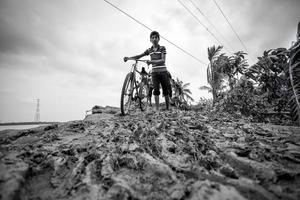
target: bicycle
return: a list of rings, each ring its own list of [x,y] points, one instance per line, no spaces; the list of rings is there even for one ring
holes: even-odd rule
[[[142,62],[147,63],[147,60],[131,59],[129,60],[134,60],[135,62],[132,66],[131,71],[127,74],[123,84],[121,95],[120,106],[121,110],[121,114],[124,115],[128,114],[135,109],[136,109],[136,105],[132,105],[132,101],[138,104],[141,110],[141,111],[145,111],[147,108],[150,101],[149,94],[150,86],[149,81],[150,75],[145,71],[139,71],[137,70],[137,66],[138,62]],[[140,82],[137,81],[136,73],[140,74],[140,79],[139,77]]]

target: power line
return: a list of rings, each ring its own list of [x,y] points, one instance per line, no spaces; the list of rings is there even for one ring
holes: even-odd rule
[[[192,15],[206,30],[207,31],[223,46],[225,46],[221,43],[223,42],[220,42],[212,32],[200,21],[198,17],[193,14],[189,9],[190,8],[187,8],[180,0],[176,0]]]
[[[229,20],[226,16],[225,14],[215,0],[213,0],[215,4],[218,8],[221,13],[222,13],[223,17],[224,17],[231,28],[232,30],[235,34],[242,45],[245,49],[248,54],[249,54],[249,52],[247,48],[241,39],[238,34],[233,27],[229,21]]]
[[[192,13],[189,8],[187,8],[180,0],[176,0],[193,16],[206,30],[207,31],[212,35],[214,39],[216,39],[217,42],[223,46],[224,46],[224,47],[229,53],[229,50],[223,45],[221,41],[219,41],[219,39],[206,27],[199,19],[199,18]]]
[[[161,39],[162,38],[180,50],[186,54],[190,56],[199,62],[205,65],[207,65],[207,63],[206,63],[200,59],[190,53],[177,45],[166,38],[164,36],[160,35]],[[151,31],[154,31],[146,25],[130,15],[116,6],[110,2],[106,0],[103,0],[107,3],[113,7],[127,16],[133,20],[147,29]]]
[[[221,33],[214,25],[209,19],[200,9],[192,0],[189,0],[192,4],[199,12],[208,22],[219,34],[225,42],[229,45],[231,49],[233,49],[231,45],[230,46],[230,41],[229,43],[227,39],[226,41],[226,38]]]

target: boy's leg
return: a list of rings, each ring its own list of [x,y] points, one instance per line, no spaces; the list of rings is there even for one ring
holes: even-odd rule
[[[168,87],[169,101],[169,105],[172,104],[173,104],[172,99],[172,88],[171,79],[169,75],[168,77]]]
[[[159,73],[152,73],[152,77],[154,90],[153,95],[154,95],[156,110],[159,110],[159,96],[160,94],[159,87],[160,79],[159,81],[160,76],[159,78]]]
[[[165,97],[166,109],[167,110],[169,110],[170,98],[167,94]]]
[[[154,95],[155,103],[156,109],[158,112],[159,108],[159,95]]]
[[[168,93],[170,98],[172,98],[172,87],[169,76],[168,78],[168,82],[167,80],[168,84]]]
[[[169,78],[167,72],[163,72],[161,76],[161,83],[163,91],[163,93],[165,97],[166,109],[169,110],[169,103],[170,103],[169,99],[170,101],[169,96]]]

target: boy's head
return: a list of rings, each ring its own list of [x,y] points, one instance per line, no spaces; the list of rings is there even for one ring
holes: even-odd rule
[[[152,31],[150,34],[150,39],[151,43],[155,44],[156,43],[157,45],[160,39],[160,36],[158,32],[156,31]]]

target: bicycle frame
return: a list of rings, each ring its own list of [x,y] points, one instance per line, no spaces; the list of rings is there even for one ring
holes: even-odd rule
[[[133,64],[132,65],[131,71],[130,71],[133,75],[133,81],[130,83],[133,84],[133,82],[135,87],[132,87],[133,85],[132,86],[131,84],[131,88],[135,88],[132,91],[132,98],[134,98],[133,95],[133,91],[136,89],[138,89],[138,83],[136,79],[136,71],[139,74],[141,75],[141,79],[142,82],[144,78],[140,71],[137,70],[137,66],[138,62],[146,62],[146,60],[135,60],[135,63]]]
[[[135,62],[132,66],[130,71],[127,75],[123,84],[122,92],[121,97],[121,110],[122,114],[130,113],[129,112],[130,108],[133,101],[138,102],[141,110],[143,111],[147,107],[148,101],[144,103],[144,99],[148,99],[148,94],[143,93],[146,91],[146,93],[150,90],[144,90],[144,88],[148,88],[149,84],[148,79],[149,74],[146,71],[144,74],[143,70],[141,71],[137,70],[138,61],[139,62],[148,62],[145,60],[135,60]],[[125,103],[124,98],[126,98],[126,95],[128,99],[125,101],[128,103]],[[141,76],[138,78],[136,73],[137,73]],[[129,84],[126,86],[127,82]]]

